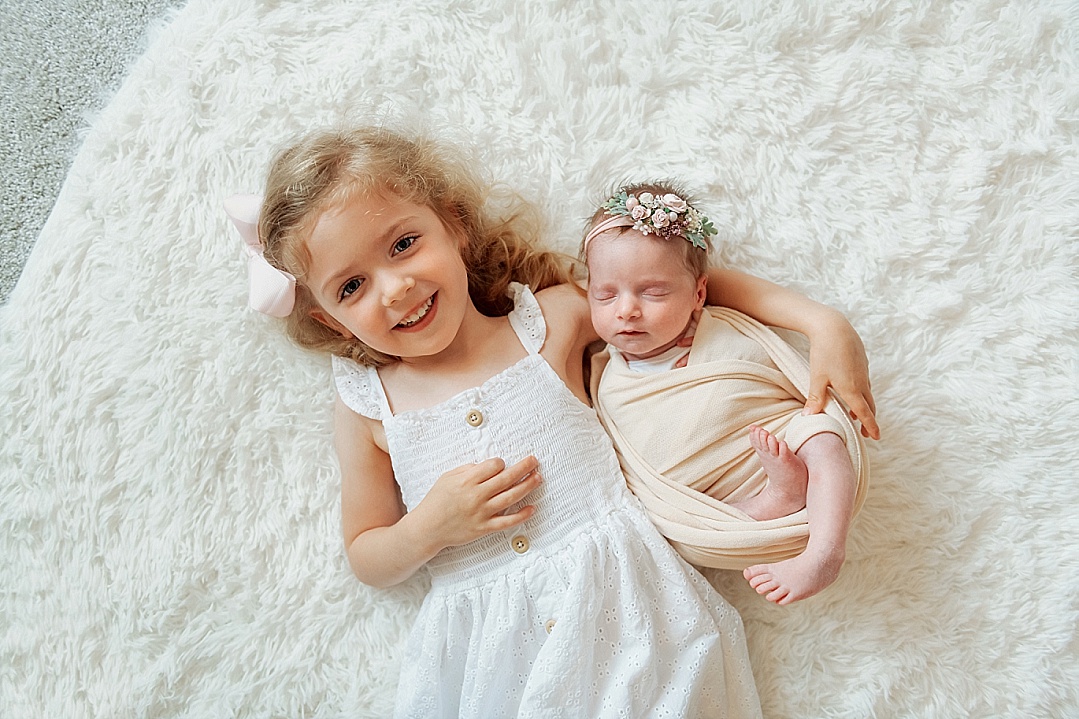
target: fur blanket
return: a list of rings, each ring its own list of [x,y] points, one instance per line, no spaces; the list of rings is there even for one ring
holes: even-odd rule
[[[477,165],[540,205],[552,244],[572,251],[590,209],[619,181],[675,176],[695,190],[723,235],[717,260],[800,290],[847,313],[866,341],[884,439],[868,446],[874,487],[852,528],[844,573],[825,593],[792,607],[772,607],[730,571],[708,575],[743,615],[762,703],[767,717],[1074,716],[1079,713],[1079,292],[1079,26],[1074,3],[1015,0],[928,0],[620,3],[192,0],[159,35],[91,129],[0,324],[0,713],[5,717],[384,717],[391,705],[402,640],[426,586],[422,576],[386,592],[362,586],[349,574],[340,539],[337,469],[332,449],[329,361],[292,347],[273,321],[246,310],[245,261],[220,207],[233,191],[258,191],[272,150],[304,129],[331,123],[379,120],[417,124],[473,149]]]

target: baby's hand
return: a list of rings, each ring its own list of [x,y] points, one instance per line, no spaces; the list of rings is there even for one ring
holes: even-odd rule
[[[514,513],[502,513],[531,493],[541,482],[537,459],[532,455],[509,467],[499,458],[489,459],[479,463],[460,466],[440,476],[426,496],[413,512],[422,514],[433,535],[442,547],[462,545],[488,534],[515,526],[527,520],[536,511],[533,505],[523,506]]]

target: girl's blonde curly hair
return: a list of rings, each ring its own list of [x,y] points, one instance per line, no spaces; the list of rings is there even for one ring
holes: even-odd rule
[[[267,262],[297,277],[295,308],[286,320],[289,336],[303,347],[342,356],[367,365],[380,366],[399,359],[371,349],[357,339],[345,337],[311,317],[311,311],[319,306],[303,281],[310,262],[305,240],[321,213],[354,197],[383,192],[432,209],[449,231],[466,239],[461,253],[468,273],[469,294],[480,313],[490,316],[506,315],[513,307],[506,293],[511,280],[529,284],[534,291],[573,280],[573,258],[535,248],[540,228],[536,210],[513,193],[481,183],[460,158],[428,139],[407,137],[382,127],[316,131],[280,153],[270,165],[258,227]]]

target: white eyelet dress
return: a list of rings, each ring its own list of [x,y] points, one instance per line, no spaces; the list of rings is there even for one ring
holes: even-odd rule
[[[416,507],[440,475],[455,467],[496,456],[511,464],[534,453],[545,481],[525,502],[537,506],[534,516],[520,526],[442,551],[427,564],[432,582],[407,643],[394,715],[403,718],[582,717],[760,717],[760,710],[739,615],[658,533],[626,486],[611,444],[592,409],[579,402],[539,353],[547,331],[538,303],[526,286],[514,285],[515,308],[508,318],[529,355],[482,384],[428,409],[391,414],[376,370],[334,357],[335,380],[342,400],[356,412],[383,421],[395,475],[408,511]]]

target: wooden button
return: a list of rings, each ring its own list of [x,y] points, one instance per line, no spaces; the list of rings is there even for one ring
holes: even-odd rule
[[[544,626],[547,634],[551,634],[552,631],[556,624],[556,619],[549,619]]]
[[[483,415],[479,410],[473,409],[466,414],[466,422],[473,427],[477,427],[481,425],[483,421]]]
[[[529,543],[528,538],[522,535],[518,535],[511,540],[511,544],[515,552],[519,554],[523,554],[527,552],[529,548]]]

